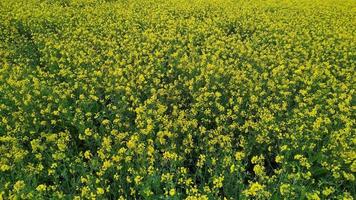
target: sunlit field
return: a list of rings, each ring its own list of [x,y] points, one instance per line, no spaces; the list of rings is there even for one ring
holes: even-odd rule
[[[332,199],[353,200],[356,196],[356,92],[356,0],[0,0],[0,200],[11,199],[98,199],[205,200],[286,199],[315,200]]]

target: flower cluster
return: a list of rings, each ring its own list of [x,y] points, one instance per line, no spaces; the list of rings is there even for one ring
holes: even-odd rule
[[[355,198],[356,146],[355,111],[356,17],[355,0],[287,0],[283,1],[269,0],[258,1],[228,0],[1,0],[0,5],[0,199],[230,199],[351,199]]]

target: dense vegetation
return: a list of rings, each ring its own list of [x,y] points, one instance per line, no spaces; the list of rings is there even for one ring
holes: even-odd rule
[[[355,122],[356,0],[248,0],[0,0],[0,199],[203,199],[351,199],[355,198],[356,147]]]

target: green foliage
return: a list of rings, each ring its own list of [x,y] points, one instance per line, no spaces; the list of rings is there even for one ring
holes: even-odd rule
[[[356,49],[355,38],[356,4],[354,0],[279,1],[275,0],[252,1],[228,0],[10,0],[1,0],[0,5],[0,199],[229,199],[352,199],[355,195],[356,150],[355,123],[355,73]]]

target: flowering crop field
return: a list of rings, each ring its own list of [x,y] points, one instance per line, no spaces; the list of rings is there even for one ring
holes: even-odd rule
[[[0,0],[0,199],[173,199],[201,200],[228,199],[339,199],[350,200],[356,197],[356,93],[356,0],[351,0]]]

